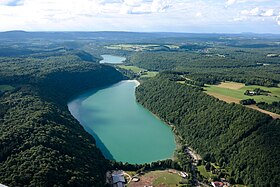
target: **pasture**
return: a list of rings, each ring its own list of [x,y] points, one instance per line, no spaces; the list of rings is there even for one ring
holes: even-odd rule
[[[225,82],[218,85],[206,85],[204,89],[206,90],[206,93],[229,103],[235,102],[233,103],[239,103],[240,100],[252,98],[253,99],[257,102],[264,102],[271,103],[275,101],[280,101],[280,88],[278,87],[267,87],[254,85],[246,86],[244,84],[232,82]],[[257,88],[271,92],[267,96],[265,95],[256,95],[252,96],[244,95],[245,91],[248,90],[253,90]]]
[[[151,71],[146,71],[145,69],[137,67],[138,66],[129,66],[123,65],[119,65],[117,66],[123,69],[129,70],[136,74],[140,73],[141,74],[140,78],[148,78],[155,77],[158,73],[159,72]]]

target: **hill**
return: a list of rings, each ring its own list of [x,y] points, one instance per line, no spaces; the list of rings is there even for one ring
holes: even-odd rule
[[[83,128],[67,109],[67,101],[74,95],[86,89],[103,86],[117,82],[123,78],[121,74],[111,67],[92,62],[83,61],[77,53],[69,51],[65,52],[61,51],[59,55],[55,55],[45,54],[44,58],[38,57],[0,57],[0,85],[11,85],[14,89],[3,92],[0,98],[0,182],[9,186],[104,186],[105,180],[105,172],[109,164],[95,144],[95,140]]]
[[[227,104],[203,93],[200,87],[177,83],[174,79],[174,75],[166,73],[158,76],[145,82],[137,88],[136,94],[138,102],[168,123],[174,125],[178,133],[182,137],[186,144],[198,151],[206,161],[216,163],[220,167],[228,170],[228,174],[232,181],[238,183],[251,184],[255,186],[275,186],[279,185],[279,176],[280,168],[277,163],[280,161],[276,155],[280,154],[279,142],[280,120],[274,120],[269,116],[236,104]]]

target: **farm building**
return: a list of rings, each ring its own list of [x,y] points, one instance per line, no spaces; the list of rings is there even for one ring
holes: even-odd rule
[[[211,185],[214,187],[224,187],[224,186],[223,182],[211,182]]]
[[[125,181],[124,174],[123,176],[123,171],[116,171],[112,173],[113,186],[116,187],[124,187]]]

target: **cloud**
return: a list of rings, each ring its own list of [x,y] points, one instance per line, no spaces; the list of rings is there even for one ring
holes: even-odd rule
[[[0,5],[11,6],[15,6],[22,5],[23,0],[0,0]]]
[[[247,20],[247,17],[243,17],[245,16],[241,17],[237,17],[233,19],[233,21],[238,22]]]
[[[260,15],[260,11],[259,7],[256,7],[250,10],[242,10],[241,13],[242,15],[255,16],[259,16]]]
[[[241,13],[243,15],[250,16],[265,17],[270,17],[277,16],[274,13],[274,9],[268,9],[266,10],[258,8],[260,7],[256,7],[250,10],[242,10]]]
[[[170,8],[171,4],[170,0],[153,0],[151,7],[151,12],[157,13],[160,12],[166,12],[167,9]]]
[[[279,26],[280,24],[280,12],[279,15],[276,17],[276,21]]]
[[[275,9],[269,8],[270,9],[265,8],[255,7],[256,8],[249,9],[245,10],[247,9],[241,11],[239,16],[240,17],[234,18],[234,21],[254,20],[261,20],[265,22],[265,21],[270,20],[276,20],[276,22],[279,26],[280,24],[280,11],[278,16],[275,12]]]
[[[236,0],[226,0],[226,6],[230,6],[236,3],[238,1]]]
[[[279,14],[275,15],[280,11],[280,1],[270,0],[168,0],[16,0],[0,0],[0,30],[16,30],[14,29],[26,30],[108,30],[145,31],[206,32],[250,32],[250,29],[257,27],[269,33],[274,28],[273,32],[279,32],[278,24],[280,21]],[[266,27],[259,27],[264,22],[257,22],[259,19],[272,20],[271,22],[266,22]],[[229,6],[233,6],[230,8],[225,8],[225,2]],[[238,21],[243,21],[247,24],[239,24]],[[258,3],[267,1],[271,3]],[[268,23],[273,26],[267,27]]]
[[[274,13],[274,9],[269,9],[267,10],[260,14],[262,15],[260,16],[269,17],[276,15]]]
[[[167,9],[171,7],[171,1],[169,0],[154,0],[150,1],[146,0],[147,1],[141,0],[124,0],[121,8],[120,13],[125,14],[145,14],[158,13],[162,13],[167,11]]]
[[[252,3],[250,4],[255,3],[253,4],[258,3],[271,2],[274,0],[225,0],[226,7],[233,6],[231,5],[238,4],[247,4]]]

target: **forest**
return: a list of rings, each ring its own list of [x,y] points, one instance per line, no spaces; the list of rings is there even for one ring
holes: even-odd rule
[[[261,102],[257,103],[257,106],[262,109],[278,114],[280,114],[280,101],[278,102],[273,102],[270,104],[263,102]]]
[[[248,185],[261,186],[275,186],[279,185],[279,175],[280,169],[278,165],[279,161],[280,148],[279,146],[280,120],[274,120],[269,116],[259,112],[241,106],[236,104],[227,104],[203,93],[199,87],[194,87],[187,84],[181,84],[174,81],[174,74],[168,73],[163,73],[145,82],[137,88],[136,93],[138,102],[168,123],[174,125],[179,134],[189,146],[193,148],[207,160],[217,164],[221,167],[228,168],[231,181]],[[210,156],[210,160],[206,159]]]
[[[109,161],[105,159],[101,152],[96,146],[93,137],[89,135],[67,109],[67,103],[70,97],[87,89],[112,84],[123,79],[122,75],[112,67],[97,64],[90,55],[79,51],[67,50],[61,50],[53,52],[40,52],[40,54],[16,57],[0,57],[0,85],[11,85],[14,89],[3,92],[0,98],[0,179],[1,183],[11,186],[90,186],[104,186],[106,169],[111,166]],[[83,58],[86,57],[87,61]]]
[[[68,110],[67,103],[71,97],[88,89],[110,85],[129,77],[137,77],[133,72],[123,69],[118,70],[113,65],[102,65],[98,63],[102,54],[112,54],[127,57],[125,65],[133,65],[147,70],[161,72],[154,78],[141,79],[141,84],[136,91],[137,101],[166,122],[175,126],[177,135],[182,137],[185,144],[191,147],[201,154],[208,165],[211,162],[228,171],[227,176],[232,183],[246,184],[256,186],[279,186],[280,122],[262,113],[249,109],[237,104],[228,104],[205,94],[202,87],[205,84],[216,84],[222,81],[233,81],[241,83],[276,87],[280,82],[279,54],[279,35],[233,34],[138,33],[124,32],[35,32],[14,31],[0,33],[0,182],[9,186],[82,186],[104,186],[106,170],[116,167],[138,171],[148,169],[169,167],[191,171],[190,159],[186,157],[182,149],[178,155],[178,162],[168,160],[155,162],[151,164],[136,165],[107,161],[96,146],[93,137],[88,134]],[[279,114],[279,102],[269,103],[256,103],[259,107]],[[137,46],[142,46],[141,50],[121,49],[113,49],[109,46],[121,46],[128,45],[133,49]],[[184,79],[185,84],[177,83]]]

